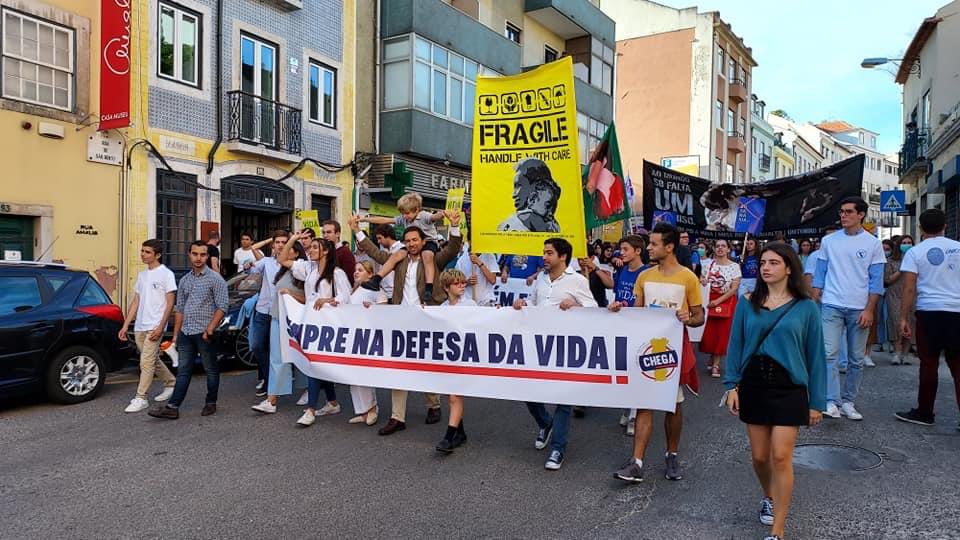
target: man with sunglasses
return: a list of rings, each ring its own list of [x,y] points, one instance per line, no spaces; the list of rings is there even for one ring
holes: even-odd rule
[[[852,420],[862,420],[863,416],[854,406],[861,382],[866,344],[883,287],[882,279],[885,261],[881,243],[876,237],[865,231],[862,224],[869,206],[861,197],[848,197],[841,201],[839,214],[842,231],[823,237],[813,279],[814,297],[822,303],[823,329],[827,360],[827,410],[823,412],[827,418],[838,418],[842,415]],[[846,377],[841,389],[838,357],[846,330],[848,361]]]

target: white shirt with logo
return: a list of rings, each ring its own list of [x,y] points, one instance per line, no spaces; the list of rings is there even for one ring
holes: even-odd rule
[[[905,253],[899,271],[917,274],[917,293],[916,310],[921,311],[939,311],[960,312],[960,242],[940,236],[924,240]]]
[[[852,236],[841,230],[822,238],[819,260],[827,262],[827,270],[822,295],[822,304],[839,308],[862,310],[866,307],[869,297],[869,267],[874,264],[885,264],[886,260],[880,240],[863,230]]]
[[[134,331],[139,332],[151,331],[163,322],[163,315],[166,308],[166,294],[177,290],[175,275],[166,266],[162,264],[155,268],[143,270],[138,275],[135,286],[135,291],[139,296],[139,304],[134,327]]]

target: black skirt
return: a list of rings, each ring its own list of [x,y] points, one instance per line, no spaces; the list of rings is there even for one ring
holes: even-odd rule
[[[805,426],[809,424],[809,414],[807,387],[793,383],[787,370],[773,359],[767,356],[754,356],[749,362],[742,376],[739,388],[739,418],[745,423],[755,425],[784,426]]]

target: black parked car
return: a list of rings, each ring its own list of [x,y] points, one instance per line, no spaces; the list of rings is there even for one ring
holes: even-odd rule
[[[0,262],[0,395],[7,397],[44,391],[52,400],[64,403],[77,403],[94,398],[103,387],[107,372],[122,367],[130,356],[130,344],[119,340],[117,335],[123,321],[123,313],[94,278],[86,271],[68,269],[63,265],[28,262]]]

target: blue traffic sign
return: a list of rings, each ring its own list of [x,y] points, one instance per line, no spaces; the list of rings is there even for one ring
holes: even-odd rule
[[[888,212],[899,213],[907,211],[905,196],[905,191],[901,190],[887,190],[881,191],[880,198],[880,208],[881,212]]]

